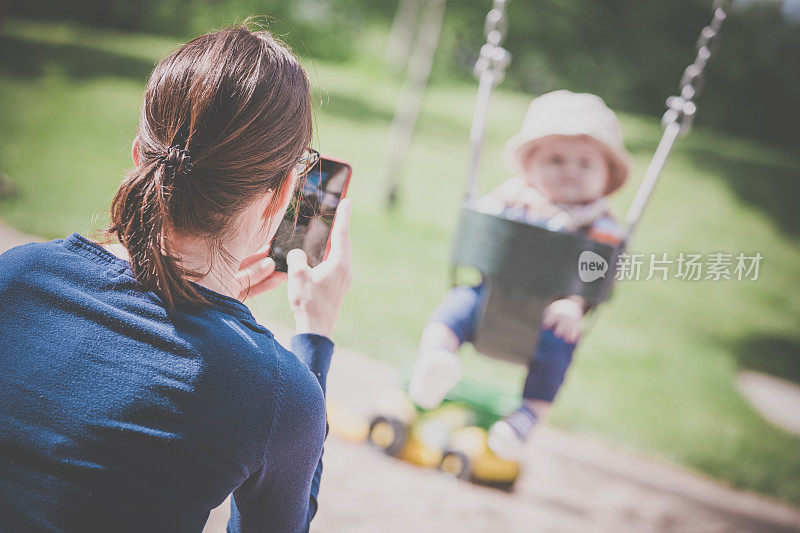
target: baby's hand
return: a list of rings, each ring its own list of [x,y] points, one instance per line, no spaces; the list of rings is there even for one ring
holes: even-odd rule
[[[510,178],[495,189],[492,192],[487,198],[491,197],[496,202],[501,202],[504,207],[511,208],[523,208],[528,216],[535,216],[541,218],[550,218],[562,212],[539,192],[519,178]]]
[[[509,178],[491,192],[490,196],[497,198],[507,206],[514,206],[518,202],[521,195],[525,188],[524,182],[518,178]]]
[[[520,206],[525,208],[529,216],[534,216],[542,218],[552,218],[562,213],[562,210],[556,206],[550,201],[531,187],[526,187],[521,193],[517,201]]]
[[[582,303],[576,298],[567,298],[551,302],[545,309],[543,315],[542,324],[545,328],[552,329],[555,335],[570,343],[576,343],[580,337],[582,330],[582,322],[584,307]]]
[[[479,199],[476,204],[476,207],[479,212],[488,214],[497,215],[502,213],[507,206],[504,202],[494,195],[489,194]]]

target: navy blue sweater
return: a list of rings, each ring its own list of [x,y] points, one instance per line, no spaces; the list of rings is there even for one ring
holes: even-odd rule
[[[133,277],[129,264],[75,233],[66,239],[17,247],[0,256],[0,531],[201,532],[210,511],[233,492],[229,531],[304,531],[315,513],[326,424],[324,386],[334,344],[326,337],[299,334],[292,341],[293,353],[282,347],[241,302],[202,288],[213,306],[183,306],[171,312]]]

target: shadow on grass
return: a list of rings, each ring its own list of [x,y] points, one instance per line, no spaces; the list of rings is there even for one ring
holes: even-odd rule
[[[54,70],[66,76],[77,79],[105,76],[127,77],[145,82],[155,64],[152,62],[92,47],[75,44],[52,44],[33,41],[0,33],[0,73],[25,78],[36,78]]]
[[[15,198],[19,195],[19,191],[17,187],[8,175],[1,170],[0,171],[0,202],[6,201]]]
[[[800,210],[797,206],[797,202],[800,197],[800,165],[793,164],[787,156],[770,162],[763,154],[721,147],[717,148],[700,144],[686,147],[686,152],[694,165],[721,177],[743,203],[757,208],[773,220],[781,231],[792,238],[800,239]]]
[[[733,353],[742,368],[772,375],[784,379],[800,383],[800,337],[777,336],[764,334],[746,338],[734,346]]]
[[[317,94],[323,101],[322,109],[325,113],[356,122],[365,123],[379,123],[388,126],[393,120],[395,111],[393,107],[389,108],[380,106],[370,101],[369,97],[354,89],[352,92],[336,91],[327,91]],[[437,136],[463,138],[466,144],[468,125],[445,115],[429,109],[421,112],[415,126],[415,141],[420,141],[418,136],[422,131],[425,136]],[[471,109],[467,112],[471,113]]]
[[[339,91],[325,90],[327,91],[315,91],[315,97],[323,99],[321,109],[324,113],[338,116],[347,119],[360,122],[377,122],[386,124],[390,123],[393,117],[393,110],[382,108],[358,96]]]
[[[37,78],[54,71],[74,79],[82,79],[104,76],[125,77],[145,82],[156,63],[93,47],[76,44],[54,44],[38,42],[15,36],[0,33],[0,74],[23,78]],[[360,122],[374,122],[387,124],[391,122],[394,110],[380,107],[358,94],[339,91],[316,91],[316,97],[321,98],[323,111],[347,119]],[[447,121],[437,117],[435,121],[438,126]],[[458,129],[458,125],[449,125],[454,129]]]

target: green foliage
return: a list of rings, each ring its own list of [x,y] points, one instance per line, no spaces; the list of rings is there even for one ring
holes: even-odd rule
[[[511,0],[508,5],[510,25],[506,46],[514,55],[508,76],[509,84],[530,92],[539,93],[563,87],[600,94],[612,107],[661,115],[665,98],[678,92],[678,84],[684,68],[695,58],[694,45],[701,28],[710,21],[712,12],[710,0],[568,0]],[[770,2],[733,10],[723,30],[720,44],[709,66],[705,93],[700,97],[698,123],[710,125],[729,131],[788,144],[800,140],[800,134],[795,125],[800,118],[800,58],[800,24],[788,22],[781,15],[779,2]],[[470,66],[484,40],[481,29],[484,13],[489,2],[477,0],[462,0],[448,12],[445,42],[450,48],[444,57],[463,71]]]
[[[536,94],[561,87],[600,94],[615,108],[661,115],[666,97],[675,93],[684,67],[695,57],[693,47],[700,30],[710,20],[712,0],[511,0],[508,4],[509,33],[506,45],[515,57],[508,73],[508,85]],[[76,20],[102,26],[164,33],[184,39],[224,25],[240,22],[251,15],[269,15],[268,26],[302,54],[329,60],[343,60],[365,53],[358,49],[359,36],[375,23],[388,29],[399,0],[143,0],[136,2],[117,0],[27,0],[14,2],[11,11],[30,16]],[[717,55],[710,65],[706,94],[701,98],[698,122],[733,132],[787,144],[800,142],[800,131],[795,127],[800,115],[800,25],[783,19],[780,12],[780,2],[752,3],[731,13]],[[468,75],[483,41],[483,22],[491,0],[452,0],[448,4],[436,71],[439,76]]]
[[[352,34],[360,27],[362,13],[354,1],[337,2],[322,0],[306,0],[287,2],[279,0],[142,0],[137,2],[121,1],[78,0],[69,2],[55,0],[29,0],[25,2],[17,2],[12,5],[12,12],[41,18],[78,21],[108,28],[133,29],[165,34],[186,39],[226,25],[241,23],[250,17],[279,36],[299,52],[321,58],[341,60],[351,56],[353,52]]]

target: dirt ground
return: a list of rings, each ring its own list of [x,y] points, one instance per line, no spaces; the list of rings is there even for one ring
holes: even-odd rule
[[[343,441],[332,436],[327,440],[319,511],[311,530],[321,532],[479,532],[508,533],[539,531],[647,532],[652,531],[677,532],[800,531],[800,511],[761,497],[733,490],[714,481],[679,468],[616,451],[592,441],[544,426],[538,428],[526,451],[522,475],[512,493],[456,481],[431,469],[424,469],[387,456],[363,444]],[[330,401],[366,415],[373,411],[380,392],[399,386],[393,368],[337,346],[328,386]],[[0,224],[0,251],[31,239]],[[228,510],[223,506],[211,515],[205,532],[224,531]],[[277,331],[279,337],[287,338],[285,332]]]
[[[319,499],[320,508],[311,531],[328,532],[441,533],[446,532],[480,533],[563,532],[767,532],[800,531],[800,511],[755,495],[741,492],[687,470],[613,450],[598,443],[545,426],[538,428],[526,451],[522,475],[511,493],[455,480],[432,469],[424,469],[387,456],[365,444],[348,442],[330,436],[326,444],[323,478]],[[400,386],[393,368],[354,352],[337,347],[328,383],[329,401],[367,415],[373,411],[380,392]],[[224,531],[227,508],[212,514],[206,532]],[[279,339],[286,340],[286,332],[277,331]]]
[[[420,468],[387,456],[367,446],[330,438],[326,448],[325,470],[320,496],[320,509],[312,530],[321,531],[449,532],[612,531],[800,531],[800,515],[798,511],[754,495],[739,492],[685,470],[615,451],[592,441],[544,426],[538,429],[526,451],[522,475],[512,493],[456,481],[433,470]],[[329,381],[329,398],[358,411],[369,413],[380,391],[398,385],[392,368],[347,350],[337,349]]]

